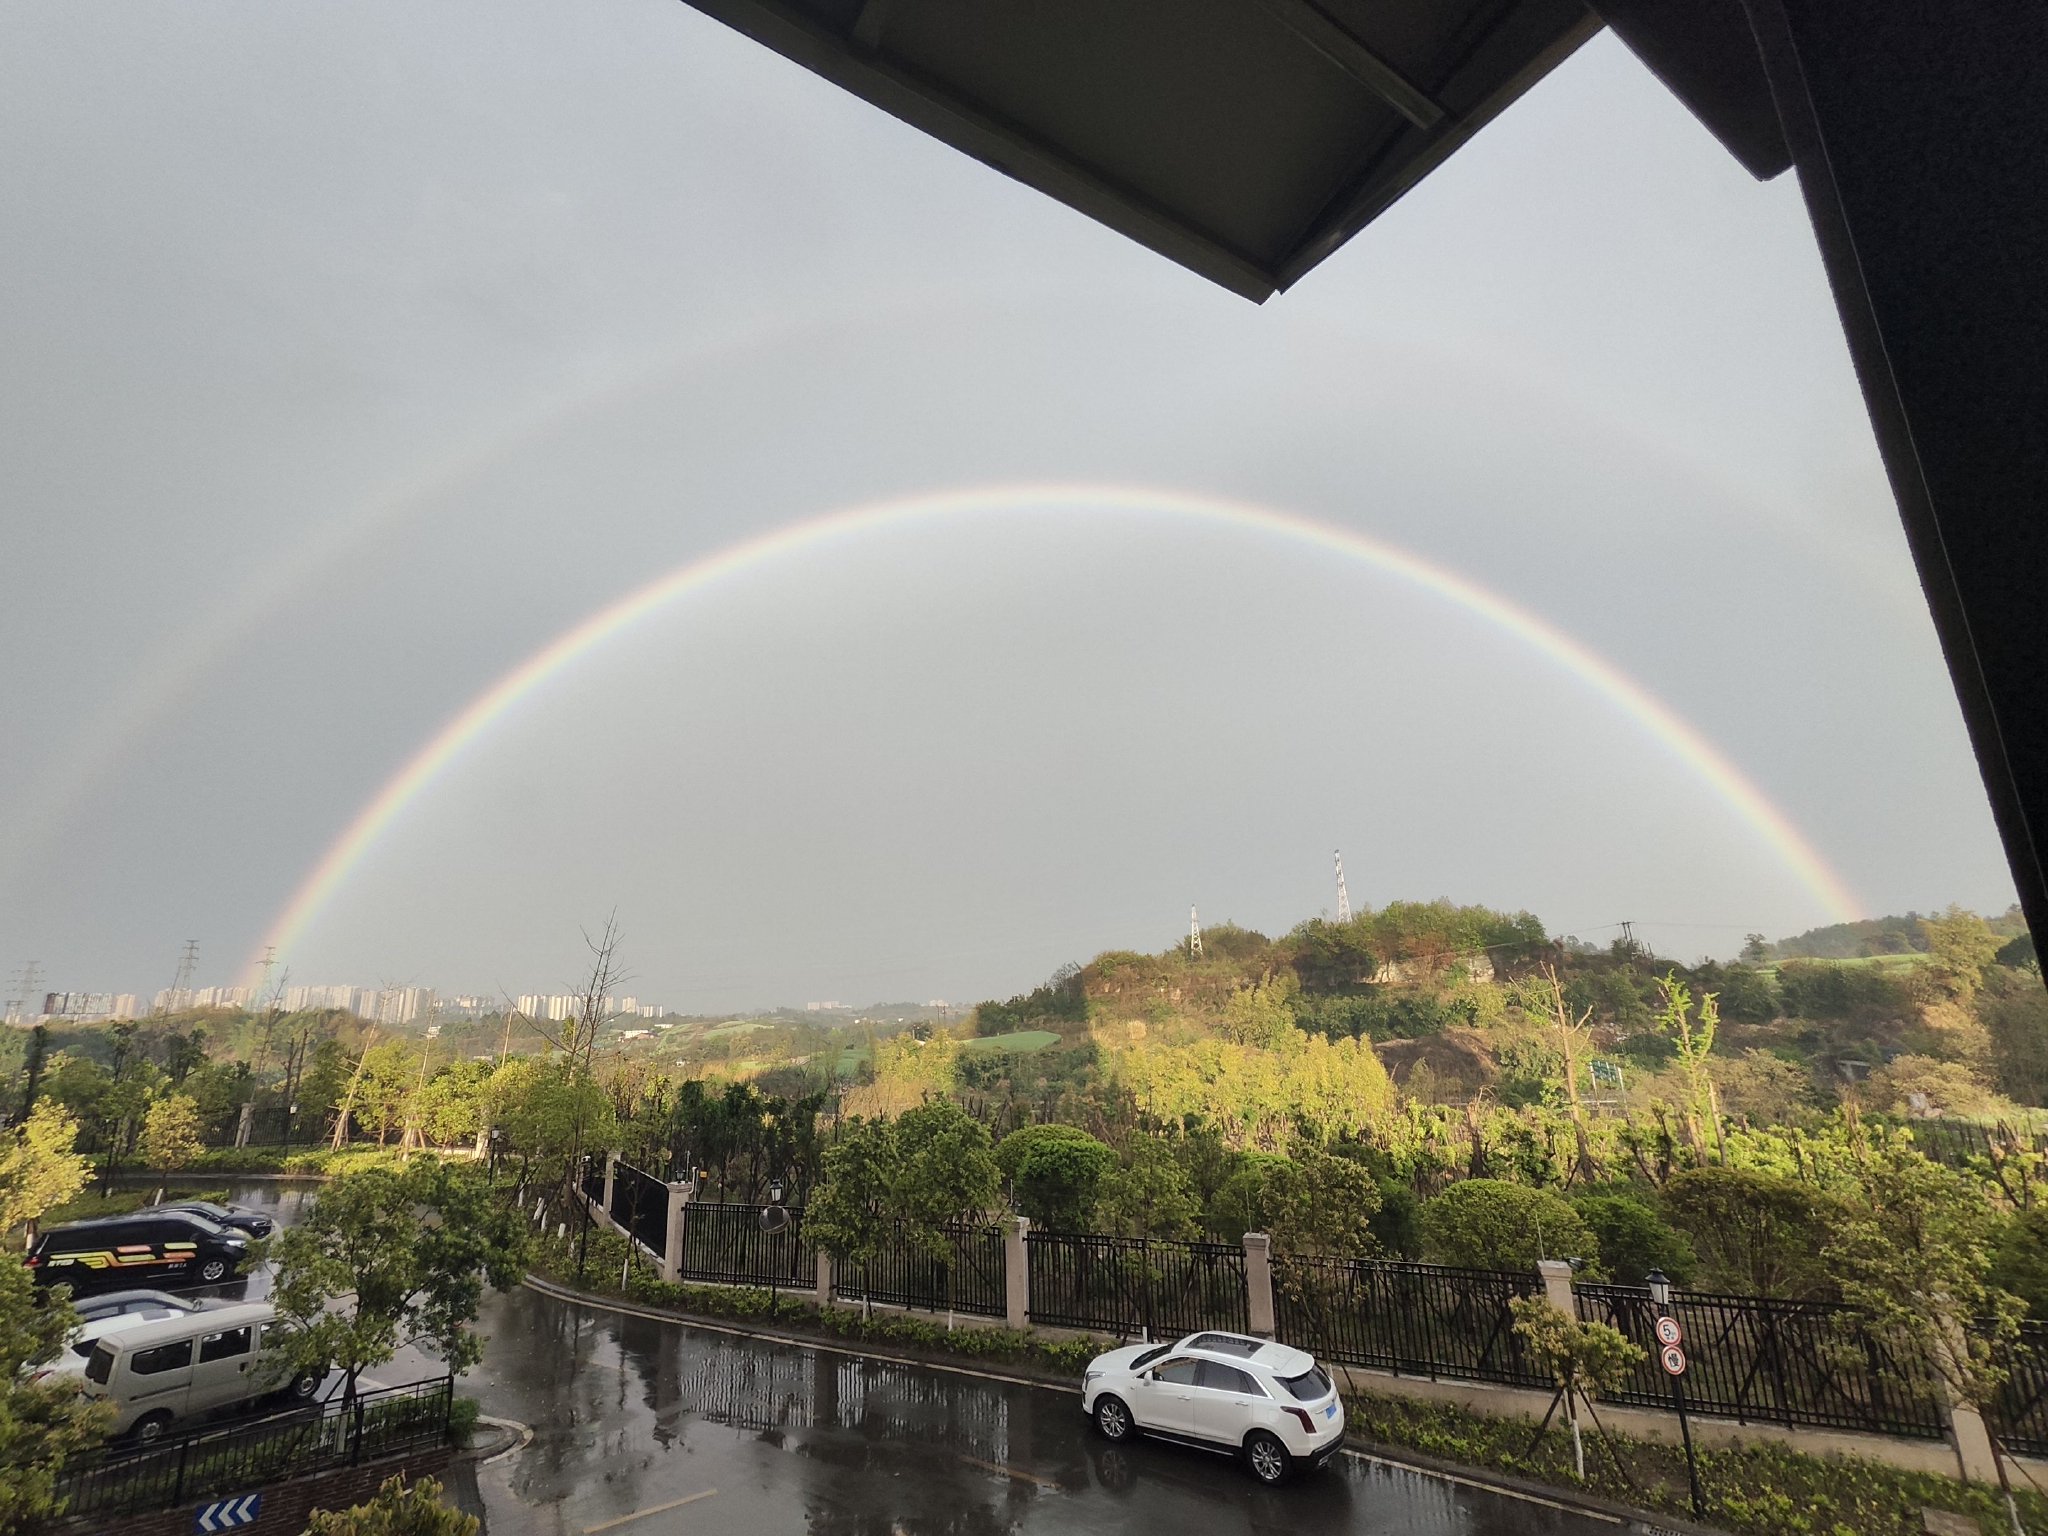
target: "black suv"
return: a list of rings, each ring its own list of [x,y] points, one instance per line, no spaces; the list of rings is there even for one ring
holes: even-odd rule
[[[112,1285],[131,1286],[141,1277],[160,1285],[216,1285],[232,1277],[249,1253],[249,1238],[193,1212],[153,1210],[126,1216],[97,1218],[50,1228],[41,1233],[25,1260],[40,1285],[68,1284],[76,1292]]]
[[[271,1236],[273,1225],[272,1217],[244,1208],[225,1206],[202,1200],[187,1200],[167,1203],[152,1209],[165,1212],[190,1212],[200,1215],[225,1228],[240,1231],[257,1240]]]

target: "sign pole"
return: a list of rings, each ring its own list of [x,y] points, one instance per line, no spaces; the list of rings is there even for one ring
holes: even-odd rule
[[[1687,1465],[1691,1509],[1694,1518],[1703,1519],[1705,1512],[1682,1380],[1688,1363],[1682,1345],[1682,1328],[1670,1311],[1671,1285],[1661,1270],[1653,1270],[1645,1277],[1657,1312],[1656,1337],[1660,1346],[1659,1363],[1668,1376],[1674,1405],[1678,1418]]]

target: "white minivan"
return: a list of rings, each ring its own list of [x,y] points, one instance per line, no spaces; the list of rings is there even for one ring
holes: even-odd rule
[[[85,1365],[83,1391],[90,1397],[111,1401],[117,1409],[111,1432],[146,1444],[160,1438],[173,1424],[273,1396],[305,1402],[316,1394],[323,1374],[314,1372],[293,1373],[276,1352],[282,1325],[269,1302],[222,1306],[122,1330],[98,1339]]]

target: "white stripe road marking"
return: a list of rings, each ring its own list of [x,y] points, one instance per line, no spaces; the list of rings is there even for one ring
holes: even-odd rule
[[[641,1509],[609,1521],[583,1527],[583,1536],[592,1536],[641,1519],[672,1510],[715,1495],[718,1491],[714,1487],[666,1503]]]

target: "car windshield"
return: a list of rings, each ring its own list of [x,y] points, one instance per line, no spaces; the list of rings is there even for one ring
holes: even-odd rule
[[[1331,1391],[1331,1380],[1320,1367],[1313,1366],[1306,1373],[1290,1378],[1282,1378],[1281,1383],[1293,1397],[1303,1402],[1319,1400]]]
[[[1130,1370],[1141,1370],[1166,1354],[1171,1346],[1167,1345],[1160,1345],[1147,1350],[1135,1357],[1131,1363]]]
[[[113,1350],[105,1344],[97,1345],[88,1359],[84,1374],[91,1381],[97,1384],[104,1385],[108,1382],[114,1357]]]

